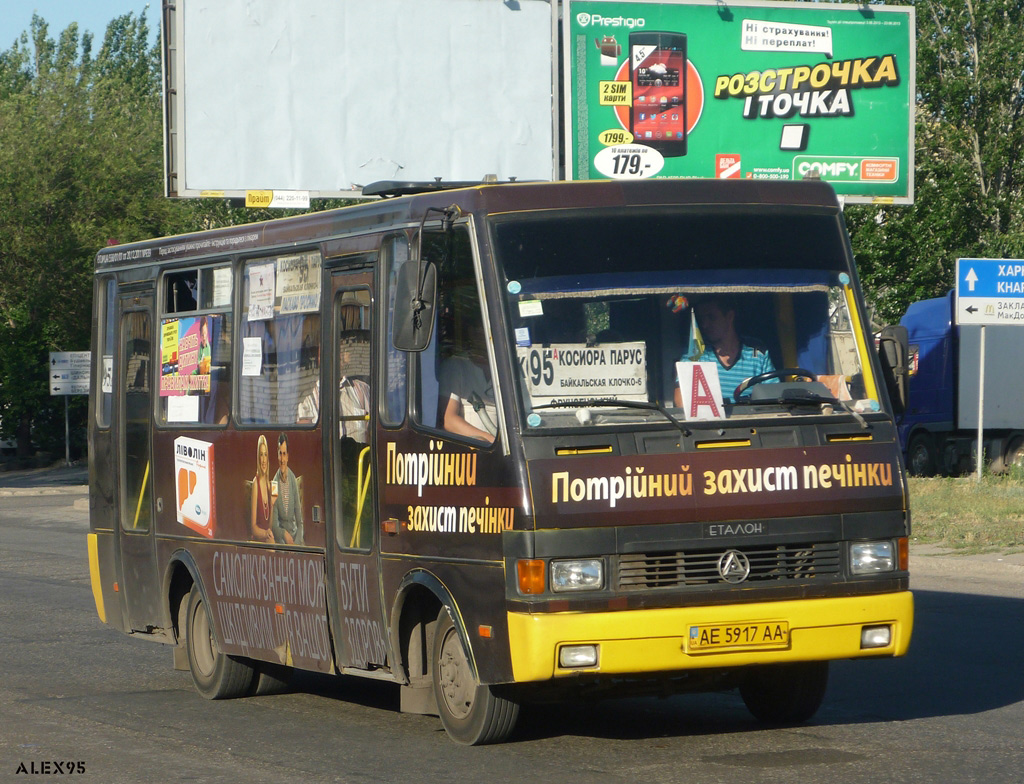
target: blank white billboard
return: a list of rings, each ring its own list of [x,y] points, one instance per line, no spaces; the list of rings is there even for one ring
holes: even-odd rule
[[[315,197],[351,196],[374,181],[480,180],[491,173],[501,179],[553,179],[557,164],[554,146],[557,99],[552,69],[556,23],[549,0],[178,0],[163,12],[165,102],[166,190],[169,196],[243,196],[249,191],[299,192]]]

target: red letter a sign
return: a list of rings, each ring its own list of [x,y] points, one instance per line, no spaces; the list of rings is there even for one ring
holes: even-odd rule
[[[676,367],[682,399],[682,409],[686,420],[696,420],[719,419],[724,417],[723,399],[716,364],[708,362],[678,362]]]

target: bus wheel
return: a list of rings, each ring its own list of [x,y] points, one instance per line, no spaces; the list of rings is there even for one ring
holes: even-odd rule
[[[760,666],[752,668],[740,686],[740,693],[745,704],[756,719],[766,724],[796,724],[809,720],[816,712],[824,699],[828,678],[828,662],[798,663]]]
[[[251,692],[256,673],[253,667],[244,661],[224,654],[217,647],[208,610],[198,587],[194,585],[188,600],[186,643],[190,673],[197,691],[207,699],[223,699],[245,696]]]
[[[446,608],[441,610],[435,631],[431,663],[432,682],[439,715],[446,732],[456,742],[468,745],[480,745],[504,741],[513,730],[519,714],[519,704],[496,694],[492,687],[478,684],[474,676],[460,636]]]

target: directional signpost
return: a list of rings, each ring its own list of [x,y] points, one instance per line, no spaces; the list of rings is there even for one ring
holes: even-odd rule
[[[957,325],[999,325],[1019,323],[1024,325],[1024,260],[986,259],[959,259],[957,263],[956,320]]]
[[[70,464],[68,395],[89,394],[91,357],[91,351],[79,351],[77,352],[49,352],[49,386],[51,396],[62,395],[65,400],[65,441],[66,463]]]
[[[982,444],[984,413],[985,330],[987,325],[1024,325],[1024,260],[996,259],[959,259],[956,266],[955,319],[957,325],[980,325],[979,374],[978,439],[976,463],[979,482],[982,474],[983,454]]]

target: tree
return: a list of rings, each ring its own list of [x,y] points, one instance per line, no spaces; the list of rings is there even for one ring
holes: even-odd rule
[[[181,211],[162,198],[158,52],[149,42],[147,19],[129,14],[111,21],[98,55],[93,59],[91,35],[78,36],[77,25],[71,24],[54,42],[43,19],[34,15],[30,32],[0,56],[0,393],[0,434],[17,436],[19,453],[28,454],[35,442],[51,447],[63,439],[63,429],[45,426],[63,416],[63,401],[51,400],[48,392],[46,366],[50,350],[85,350],[89,345],[93,259],[97,249],[112,240],[132,239],[163,232],[167,226],[182,222]],[[79,418],[86,399],[72,398]]]
[[[896,321],[910,302],[925,297],[940,296],[953,286],[955,261],[961,257],[1019,257],[1024,251],[1024,233],[1022,152],[1024,148],[1024,51],[1017,38],[1024,20],[1024,0],[917,0],[917,79],[915,205],[908,207],[851,207],[846,213],[864,286],[883,320]]]
[[[23,34],[11,49],[0,53],[0,438],[17,434],[19,454],[28,455],[35,444],[59,452],[63,438],[63,401],[50,397],[47,382],[48,351],[88,349],[95,251],[106,245],[281,216],[281,211],[248,211],[221,200],[174,201],[164,198],[160,58],[144,14],[118,16],[108,26],[98,53],[93,58],[91,34],[81,36],[73,23],[54,42],[43,19],[34,15],[29,34]],[[84,423],[86,398],[71,398],[75,420]],[[343,202],[318,204],[321,209]]]

